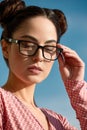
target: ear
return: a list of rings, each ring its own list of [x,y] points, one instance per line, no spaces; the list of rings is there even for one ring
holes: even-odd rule
[[[8,59],[8,55],[9,49],[8,51],[9,47],[9,44],[3,39],[1,42],[2,49],[3,55],[6,59]]]

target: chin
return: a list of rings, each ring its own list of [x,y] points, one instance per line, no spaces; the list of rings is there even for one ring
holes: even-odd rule
[[[32,84],[36,84],[41,83],[44,79],[32,77],[33,78],[28,78],[28,79],[24,81],[27,85]]]

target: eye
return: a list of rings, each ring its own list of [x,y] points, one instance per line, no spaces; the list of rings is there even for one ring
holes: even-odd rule
[[[57,52],[56,51],[56,47],[54,46],[45,46],[45,51],[51,53]]]
[[[38,46],[36,46],[38,45],[30,41],[21,41],[20,44],[20,49],[21,51],[25,51],[29,53],[33,53],[36,51]],[[30,55],[31,55],[32,54],[30,54]]]
[[[29,41],[20,41],[21,48],[22,47],[27,48],[32,47],[36,46],[35,45],[33,42]]]

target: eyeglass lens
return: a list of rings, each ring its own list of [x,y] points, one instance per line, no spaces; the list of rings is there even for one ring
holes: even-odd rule
[[[23,41],[25,42],[21,41],[20,44],[20,52],[25,55],[30,56],[36,55],[34,54],[37,53],[38,49],[41,48],[42,50],[42,51],[44,58],[51,60],[52,58],[52,60],[56,59],[58,54],[56,53],[57,51],[56,44],[55,42],[55,46],[47,45],[43,46],[39,46],[38,44],[27,42]]]
[[[18,40],[10,38],[5,38],[6,41],[10,43],[14,43],[19,44],[19,52],[24,55],[28,56],[32,56],[36,54],[38,50],[38,49],[42,49],[42,53],[44,58],[48,60],[56,60],[57,59],[59,55],[63,50],[62,48],[57,48],[56,45],[57,43],[53,41],[53,43],[51,40],[51,44],[43,46],[38,45],[38,44],[31,41]]]

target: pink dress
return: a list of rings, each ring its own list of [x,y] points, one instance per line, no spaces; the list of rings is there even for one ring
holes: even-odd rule
[[[0,130],[44,130],[44,129],[41,125],[39,121],[37,120],[33,114],[26,105],[25,105],[15,96],[10,92],[8,91],[3,90],[5,89],[0,88]],[[82,130],[87,130],[87,87],[86,82],[82,81],[82,82],[71,81],[67,81],[65,84],[67,92],[68,92],[71,102],[72,105],[76,112],[78,118],[80,122]],[[70,125],[66,118],[61,115],[54,112],[50,110],[44,108],[40,108],[45,115],[48,121],[49,125],[49,130],[77,130],[77,129]]]

